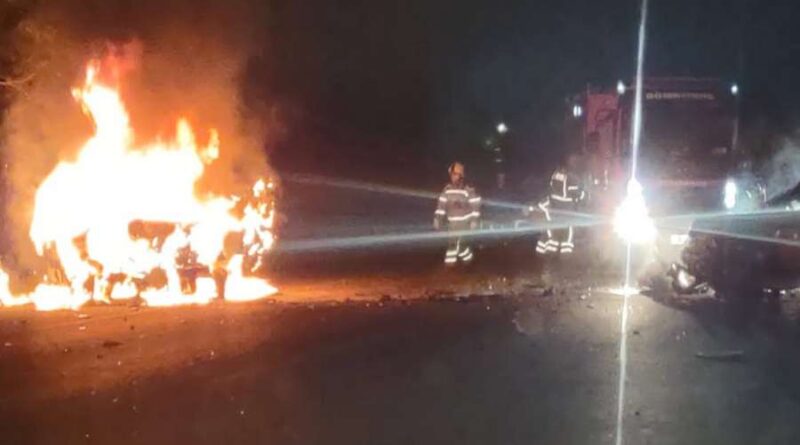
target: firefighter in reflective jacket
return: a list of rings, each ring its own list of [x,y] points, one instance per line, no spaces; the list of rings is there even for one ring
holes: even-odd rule
[[[463,235],[464,231],[477,229],[480,213],[481,199],[472,187],[466,186],[464,182],[465,170],[461,163],[455,162],[448,169],[450,180],[439,197],[434,219],[434,229],[439,230],[445,227],[451,233],[444,261],[446,265],[453,265],[460,261],[468,264],[473,258],[473,252]]]
[[[547,221],[552,222],[554,216],[559,216],[558,211],[575,211],[578,203],[585,199],[585,191],[578,170],[578,155],[571,154],[567,159],[552,175],[550,180],[548,197],[539,203],[538,207],[544,214]],[[566,254],[574,252],[574,235],[573,226],[562,229],[547,229],[546,238],[542,238],[538,241],[536,251],[541,254],[550,254],[559,253]]]

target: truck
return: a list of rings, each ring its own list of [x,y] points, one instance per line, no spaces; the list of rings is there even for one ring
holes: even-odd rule
[[[732,211],[752,205],[751,201],[761,199],[752,189],[759,182],[750,174],[746,154],[737,147],[738,131],[738,85],[718,79],[675,77],[660,77],[642,79],[642,128],[636,176],[641,185],[650,216],[656,221],[657,235],[654,248],[658,262],[667,266],[680,261],[682,251],[689,239],[688,234],[694,220],[708,213]],[[620,81],[614,89],[589,87],[567,100],[567,129],[565,142],[570,149],[583,154],[586,166],[589,211],[610,217],[624,197],[632,159],[631,137],[636,94],[634,84],[626,84]],[[603,230],[599,236],[609,238],[613,236],[610,230]]]

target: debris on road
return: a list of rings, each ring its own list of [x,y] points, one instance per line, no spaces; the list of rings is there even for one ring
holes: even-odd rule
[[[107,340],[102,343],[102,347],[107,348],[113,348],[122,345],[122,343],[117,341],[109,340]]]
[[[7,341],[7,342],[4,343],[5,348],[6,347],[10,347],[13,346],[13,343]]]
[[[695,353],[695,357],[702,359],[725,362],[736,362],[744,360],[744,352],[740,350],[731,350],[729,351],[706,352],[699,351]]]
[[[78,315],[77,313],[77,318],[82,320],[87,319],[89,319],[91,316],[89,314],[83,313],[79,313]]]
[[[82,325],[78,327],[78,330],[81,331],[85,331],[87,329],[85,325]]]

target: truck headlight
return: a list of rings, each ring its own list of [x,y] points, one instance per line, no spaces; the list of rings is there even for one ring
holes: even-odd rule
[[[627,194],[623,202],[616,210],[614,217],[614,230],[624,241],[634,244],[642,244],[650,242],[654,240],[656,235],[656,228],[654,222],[649,216],[645,203],[642,187],[634,177],[628,182]]]
[[[725,184],[724,191],[723,202],[726,209],[731,210],[736,206],[736,202],[738,193],[738,186],[734,180],[729,179]]]

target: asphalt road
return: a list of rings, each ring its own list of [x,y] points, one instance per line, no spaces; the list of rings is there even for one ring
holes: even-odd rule
[[[309,264],[324,260],[317,256],[287,267],[281,295],[271,301],[170,308],[93,307],[80,312],[37,313],[25,308],[0,310],[0,438],[6,444],[164,443],[399,444],[416,443],[581,444],[614,443],[617,420],[621,297],[607,290],[618,280],[613,273],[598,271],[587,258],[545,266],[530,261],[507,267],[515,258],[488,252],[473,269],[453,272],[438,270],[435,252],[400,252],[378,255],[350,255],[314,279]],[[796,444],[800,438],[800,392],[796,324],[790,317],[755,306],[743,312],[713,298],[679,299],[638,295],[631,298],[623,437],[628,444],[724,443],[729,444]]]

